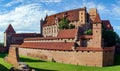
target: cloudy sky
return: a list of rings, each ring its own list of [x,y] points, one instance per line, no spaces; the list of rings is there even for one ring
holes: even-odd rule
[[[45,17],[47,13],[49,15],[64,11],[72,9],[80,8],[86,6],[88,10],[91,8],[97,8],[99,13],[100,13],[101,19],[111,20],[110,21],[114,29],[120,36],[120,0],[0,0],[0,38],[0,42],[3,42],[3,34],[5,30],[8,26],[10,24],[12,24],[17,33],[31,32],[35,33],[33,32],[39,33],[40,30],[38,29],[40,28],[39,23],[40,19]]]

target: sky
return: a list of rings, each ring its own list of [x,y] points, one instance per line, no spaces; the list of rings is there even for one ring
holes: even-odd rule
[[[0,42],[3,42],[4,37],[4,32],[10,23],[13,27],[17,33],[31,33],[29,32],[36,33],[40,33],[40,19],[45,17],[47,13],[48,16],[49,15],[57,13],[68,10],[80,8],[85,7],[86,7],[88,11],[91,8],[97,8],[98,11],[102,20],[110,20],[111,24],[116,32],[120,35],[120,0],[0,0]]]

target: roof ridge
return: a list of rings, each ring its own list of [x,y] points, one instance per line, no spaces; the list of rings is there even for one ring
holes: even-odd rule
[[[49,17],[54,16],[58,14],[65,13],[70,11],[81,10],[86,9],[84,6],[83,8],[79,8],[73,9],[68,10],[59,12],[48,16]]]
[[[99,14],[97,14],[95,18],[94,23],[98,23],[102,21],[101,20]]]

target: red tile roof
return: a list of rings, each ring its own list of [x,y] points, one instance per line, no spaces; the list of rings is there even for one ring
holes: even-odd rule
[[[97,14],[95,19],[94,22],[94,23],[98,23],[102,21],[101,20],[99,14]]]
[[[10,23],[8,27],[5,31],[5,33],[16,33],[14,29]]]
[[[44,26],[47,26],[55,24],[55,19],[57,16],[58,20],[61,20],[63,17],[63,15],[66,15],[66,18],[70,21],[78,21],[79,19],[79,11],[82,10],[86,10],[86,8],[78,8],[80,9],[76,9],[63,12],[59,13],[46,17],[46,23],[45,21]]]
[[[76,29],[67,29],[65,30],[60,30],[58,34],[57,38],[75,38],[75,37],[77,34],[78,30]]]
[[[25,42],[19,47],[26,48],[35,48],[39,49],[52,50],[72,50],[72,46],[75,44],[72,42],[65,42],[67,43],[63,42]]]
[[[102,24],[105,28],[109,30],[113,30],[113,29],[112,25],[111,25],[109,20],[102,20]]]
[[[15,34],[12,34],[13,37],[40,37],[42,35],[35,33],[19,33]]]

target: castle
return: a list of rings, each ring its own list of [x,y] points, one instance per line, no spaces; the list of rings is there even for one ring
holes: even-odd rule
[[[114,47],[107,47],[104,43],[102,36],[102,29],[103,25],[106,29],[107,30],[112,30],[113,32],[113,29],[109,21],[110,20],[101,20],[99,14],[95,8],[90,9],[88,13],[85,6],[84,8],[81,8],[67,11],[59,13],[53,15],[47,16],[43,19],[40,20],[41,28],[40,27],[41,33],[41,37],[40,35],[38,36],[36,35],[29,38],[27,37],[21,39],[25,42],[22,42],[19,46],[19,52],[20,54],[29,56],[36,57],[41,59],[48,60],[56,62],[71,64],[79,65],[92,66],[96,66],[101,67],[111,65],[113,65],[114,61]],[[11,42],[18,44],[16,39],[23,37],[21,36],[15,38],[14,38],[13,34],[15,35],[15,34],[14,30],[10,30],[9,33],[6,30],[5,33],[5,45],[10,45],[12,44],[7,42],[9,41],[13,41]],[[68,19],[69,23],[69,25],[73,25],[76,27],[73,29],[63,29],[63,30],[58,28],[62,18]],[[89,35],[84,33],[86,31],[90,29],[92,29],[92,34]],[[15,41],[14,40],[9,38],[12,37]],[[9,30],[8,28],[7,30]],[[12,45],[11,47],[13,47]]]
[[[31,38],[36,37],[40,37],[42,35],[35,33],[16,33],[16,32],[10,23],[9,25],[5,31],[4,34],[4,47],[10,47],[11,44],[19,44],[19,45],[23,43],[24,38]]]

